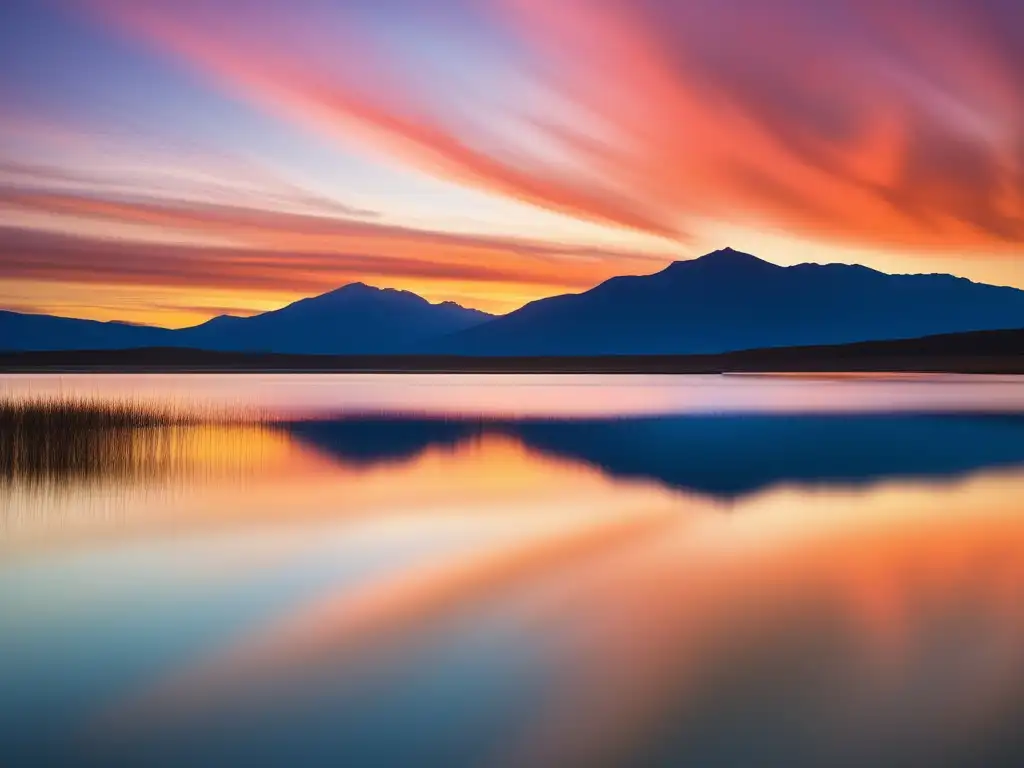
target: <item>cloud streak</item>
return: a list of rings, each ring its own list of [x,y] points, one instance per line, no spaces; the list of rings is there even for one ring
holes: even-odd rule
[[[414,168],[496,195],[508,197],[574,217],[675,238],[682,234],[666,217],[632,202],[626,194],[595,186],[549,167],[521,167],[473,145],[469,138],[456,133],[420,109],[401,80],[386,76],[384,64],[365,46],[360,46],[359,58],[344,53],[356,44],[342,38],[337,51],[350,75],[365,70],[373,72],[374,81],[388,83],[386,100],[353,83],[351,76],[333,75],[302,55],[301,45],[267,47],[265,38],[260,47],[223,31],[231,28],[207,6],[201,20],[163,2],[139,3],[116,0],[95,0],[94,7],[118,26],[187,61],[190,65],[264,107],[327,136],[360,139],[365,145]]]
[[[536,93],[552,94],[578,118],[552,118],[529,103],[507,104],[507,115],[483,114],[494,104],[467,97],[459,103],[468,120],[442,120],[415,90],[416,76],[390,60],[371,30],[356,47],[340,37],[338,57],[328,66],[283,34],[274,39],[232,33],[224,6],[95,0],[93,6],[115,27],[183,61],[213,81],[284,118],[329,135],[368,146],[394,160],[458,183],[580,218],[678,238],[689,220],[709,218],[756,225],[858,245],[920,249],[977,249],[1014,251],[1024,239],[1024,93],[1021,80],[1024,19],[1018,5],[1000,0],[981,0],[967,7],[900,0],[895,2],[702,0],[681,4],[655,0],[495,0],[437,5],[436,15],[483,14],[526,56],[510,63],[535,82]],[[513,139],[501,140],[476,128],[496,119],[529,120],[564,163]],[[261,29],[288,15],[283,6],[267,3],[252,8]]]
[[[583,290],[630,265],[638,274],[657,270],[661,262],[626,251],[588,249],[518,238],[421,230],[390,224],[185,201],[121,200],[0,188],[0,211],[13,210],[96,222],[105,236],[91,233],[59,232],[13,225],[0,226],[0,282],[31,281],[68,284],[78,298],[89,286],[162,287],[193,292],[227,291],[236,307],[265,309],[268,299],[279,305],[356,281],[412,289],[435,301],[453,297],[491,311],[506,311],[530,299],[556,292]],[[57,288],[42,306],[60,302]],[[21,299],[17,307],[30,310],[35,307]],[[154,237],[139,239],[140,228]],[[127,236],[116,235],[128,225]]]
[[[1020,107],[1020,86],[994,87],[1013,76],[1007,66],[971,79],[964,67],[939,66],[938,52],[952,50],[951,41],[929,21],[932,8],[906,1],[893,11],[873,4],[777,2],[652,2],[544,3],[537,0],[508,0],[507,5],[520,27],[549,51],[558,51],[566,63],[565,91],[616,122],[636,158],[623,171],[652,198],[672,199],[684,210],[715,218],[750,221],[852,243],[919,248],[1014,248],[1024,239]],[[915,46],[931,55],[917,56],[898,28],[917,30]],[[978,80],[992,84],[990,98],[981,98],[970,86]],[[997,11],[998,2],[976,3],[976,15]]]
[[[41,306],[68,305],[74,285],[218,290],[219,295],[179,297],[183,306],[228,305],[259,309],[356,279],[382,282],[500,312],[545,295],[587,288],[615,274],[653,272],[671,258],[726,245],[710,237],[733,231],[755,252],[761,239],[780,263],[834,244],[838,259],[914,269],[912,258],[975,277],[1015,283],[1024,233],[1024,8],[1011,0],[817,0],[435,0],[257,1],[231,4],[202,0],[67,0],[64,9],[101,39],[104,55],[69,35],[68,44],[92,67],[88,83],[111,101],[69,98],[76,76],[61,65],[53,104],[37,67],[20,66],[17,92],[39,94],[28,111],[4,92],[0,182],[0,271],[10,303],[26,306],[16,281],[30,279]],[[155,93],[134,93],[119,72],[135,63]],[[36,61],[39,50],[13,47],[4,55]]]

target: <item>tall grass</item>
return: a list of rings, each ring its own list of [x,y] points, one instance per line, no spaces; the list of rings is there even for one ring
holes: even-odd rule
[[[22,398],[0,396],[0,432],[68,432],[78,430],[113,429],[136,429],[173,426],[194,426],[214,424],[249,424],[264,423],[269,419],[268,415],[250,408],[234,408],[230,406],[168,404],[131,399],[97,399],[63,395]]]
[[[0,396],[0,482],[49,482],[160,474],[171,470],[181,460],[179,448],[188,432],[215,425],[236,426],[258,426],[268,421],[265,415],[251,409],[240,409],[223,406],[188,406],[127,399],[103,400],[61,395],[57,396],[18,398]]]

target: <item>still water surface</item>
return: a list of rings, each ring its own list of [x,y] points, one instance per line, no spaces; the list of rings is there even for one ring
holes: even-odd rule
[[[0,764],[460,766],[976,766],[1024,764],[1024,384],[1007,377],[297,376],[85,376],[2,376],[0,393],[9,398],[55,394],[261,414],[260,422],[92,431],[66,448],[67,435],[47,436],[44,461],[28,460],[0,434]]]

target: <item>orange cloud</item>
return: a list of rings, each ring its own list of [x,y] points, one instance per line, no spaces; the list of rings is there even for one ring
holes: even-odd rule
[[[504,0],[471,4],[489,12],[505,34],[533,51],[534,58],[513,63],[585,118],[554,120],[530,104],[508,105],[508,114],[492,115],[492,104],[465,99],[470,118],[453,127],[434,115],[415,94],[413,74],[393,71],[368,34],[353,51],[342,36],[335,68],[328,67],[283,37],[255,40],[233,30],[216,11],[174,8],[160,2],[95,1],[105,17],[120,28],[174,55],[217,82],[286,118],[332,136],[361,142],[401,162],[456,182],[584,219],[676,237],[687,219],[714,219],[774,228],[850,244],[911,249],[968,249],[1014,253],[1024,239],[1024,136],[1019,41],[1006,31],[1015,17],[997,0],[984,0],[957,14],[938,14],[911,0],[882,4],[803,3],[793,0],[762,4],[697,0],[684,6],[652,0],[564,0]],[[477,134],[471,125],[524,118],[572,162],[554,163],[524,145]],[[275,8],[270,4],[255,24],[272,28]]]
[[[729,3],[696,2],[676,16],[657,3],[510,0],[504,4],[509,16],[539,48],[559,58],[562,91],[615,124],[627,152],[613,154],[614,162],[628,161],[616,170],[648,199],[668,199],[691,214],[731,221],[765,224],[789,231],[853,243],[916,248],[979,248],[1013,250],[1024,238],[1024,192],[1019,183],[1024,166],[1019,146],[1002,150],[968,131],[927,89],[953,89],[957,84],[935,69],[913,74],[900,49],[876,53],[867,32],[855,37],[827,28],[825,15],[795,2],[735,8]],[[981,130],[1012,113],[1003,88],[1003,102],[961,106]],[[951,104],[966,96],[959,91],[945,95]]]
[[[385,223],[180,200],[116,200],[84,195],[0,189],[0,208],[100,222],[106,237],[12,226],[0,227],[0,282],[38,281],[65,284],[53,288],[38,309],[19,295],[18,308],[39,310],[70,300],[60,292],[81,293],[82,285],[154,286],[203,292],[219,290],[238,308],[254,312],[356,281],[407,288],[435,301],[454,298],[491,311],[507,311],[527,301],[557,292],[583,289],[614,275],[627,263],[639,272],[654,272],[662,264],[645,256],[624,251],[603,251],[509,237],[469,235],[414,229]],[[184,301],[182,313],[195,320],[195,296]],[[153,239],[138,240],[138,226],[153,233]],[[116,236],[125,226],[133,227],[124,238]]]
[[[246,4],[244,20],[227,4],[193,0],[77,0],[94,19],[285,122],[436,178],[576,219],[635,232],[605,233],[649,253],[406,227],[283,178],[258,161],[179,137],[122,141],[95,127],[77,134],[55,124],[18,118],[0,131],[35,148],[58,147],[48,168],[32,153],[0,157],[0,213],[9,227],[0,278],[54,283],[44,306],[71,306],[64,283],[176,287],[182,306],[225,304],[255,311],[355,279],[386,283],[500,312],[552,293],[583,289],[615,274],[655,272],[685,233],[752,229],[798,245],[829,241],[908,266],[913,254],[958,254],[960,273],[1006,281],[995,261],[1018,257],[1024,235],[1024,17],[1004,0],[986,0],[937,12],[914,0],[885,2],[697,0],[683,4],[652,0],[451,0],[420,8],[398,0],[311,7],[299,15],[283,0]],[[422,12],[437,27],[394,30],[387,9]],[[465,34],[469,17],[497,44],[486,52]],[[45,254],[29,228],[64,231]],[[393,47],[406,32],[431,42],[420,50]],[[452,75],[451,62],[474,72],[475,87]],[[221,289],[218,297],[180,296],[189,287]],[[31,307],[14,286],[0,301]],[[965,260],[988,258],[988,274]]]

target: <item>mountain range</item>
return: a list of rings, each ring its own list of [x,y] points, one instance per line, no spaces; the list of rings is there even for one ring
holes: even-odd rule
[[[516,312],[443,340],[440,351],[479,355],[709,354],[765,347],[843,344],[858,341],[910,338],[936,334],[1024,327],[1024,290],[980,284],[948,275],[890,275],[861,266],[804,264],[785,268],[729,248],[689,261],[680,261],[649,277],[615,277],[582,294],[558,296],[531,303]]]
[[[193,327],[176,330],[114,322],[103,322],[0,311],[0,349],[15,351],[38,350],[102,350],[149,347],[179,347],[219,351],[266,352],[301,354],[398,354],[415,351],[418,346],[492,319],[492,315],[449,302],[432,304],[415,293],[354,283],[316,297],[303,299],[282,308],[250,317],[223,315]]]
[[[676,261],[655,275],[614,277],[586,292],[540,299],[504,316],[494,316],[449,302],[433,304],[413,293],[356,283],[252,317],[221,316],[194,327],[176,330],[0,311],[0,349],[7,351],[179,347],[211,350],[305,354],[449,354],[471,356],[569,356],[677,354],[709,354],[756,348],[849,343],[971,331],[1024,328],[1024,290],[982,284],[945,274],[891,275],[857,265],[810,264],[782,267],[728,247],[689,261]]]

